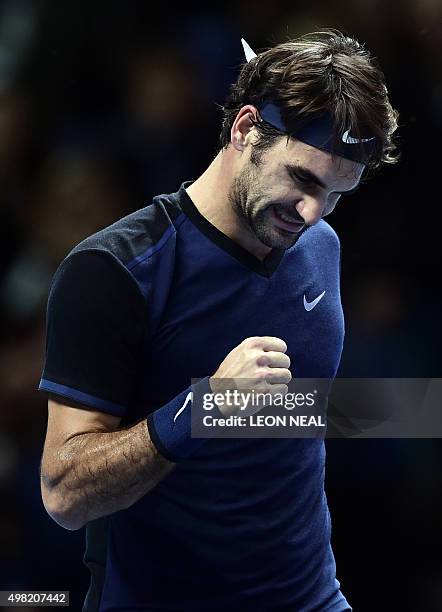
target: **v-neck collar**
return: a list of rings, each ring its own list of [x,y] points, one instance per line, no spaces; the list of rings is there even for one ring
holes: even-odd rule
[[[259,275],[270,278],[277,269],[285,253],[285,249],[272,249],[268,255],[262,260],[259,259],[238,243],[222,232],[205,217],[200,212],[185,189],[195,181],[184,181],[176,194],[181,209],[192,222],[207,238],[251,270]]]

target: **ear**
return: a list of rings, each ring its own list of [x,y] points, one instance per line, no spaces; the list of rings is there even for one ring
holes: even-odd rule
[[[231,144],[236,150],[242,152],[246,148],[248,139],[249,136],[254,127],[251,119],[258,121],[258,110],[252,105],[246,105],[241,108],[236,117],[231,129]]]

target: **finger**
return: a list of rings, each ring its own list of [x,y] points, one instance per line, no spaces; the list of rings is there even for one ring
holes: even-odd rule
[[[261,336],[257,337],[258,345],[262,350],[267,351],[277,351],[285,353],[287,350],[287,344],[281,338],[269,336]]]
[[[273,367],[269,369],[269,373],[266,376],[266,381],[271,384],[276,384],[281,383],[286,384],[290,382],[292,378],[291,372],[286,368]]]
[[[272,395],[272,396],[277,394],[279,395],[283,395],[285,396],[288,392],[288,386],[284,384],[275,384],[270,386],[270,391]]]
[[[275,367],[290,368],[290,357],[286,354],[281,352],[275,351],[265,351],[262,355],[257,358],[257,364],[263,366]]]

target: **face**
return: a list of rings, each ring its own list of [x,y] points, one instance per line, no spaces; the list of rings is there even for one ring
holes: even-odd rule
[[[306,227],[316,224],[320,219],[333,211],[341,195],[356,190],[365,166],[361,164],[339,157],[332,158],[331,154],[291,138],[280,137],[271,148],[261,154],[251,147],[245,147],[230,190],[229,199],[243,225],[253,232],[260,242],[271,248],[286,249],[293,245]]]

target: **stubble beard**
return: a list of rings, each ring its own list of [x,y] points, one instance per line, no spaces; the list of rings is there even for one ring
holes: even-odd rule
[[[273,224],[271,220],[271,209],[272,205],[268,205],[268,198],[265,193],[259,190],[258,183],[259,172],[255,170],[255,166],[249,165],[238,175],[233,180],[228,197],[229,201],[241,224],[257,238],[262,243],[268,247],[286,250],[292,246],[298,238],[299,234],[291,235],[283,235]]]

